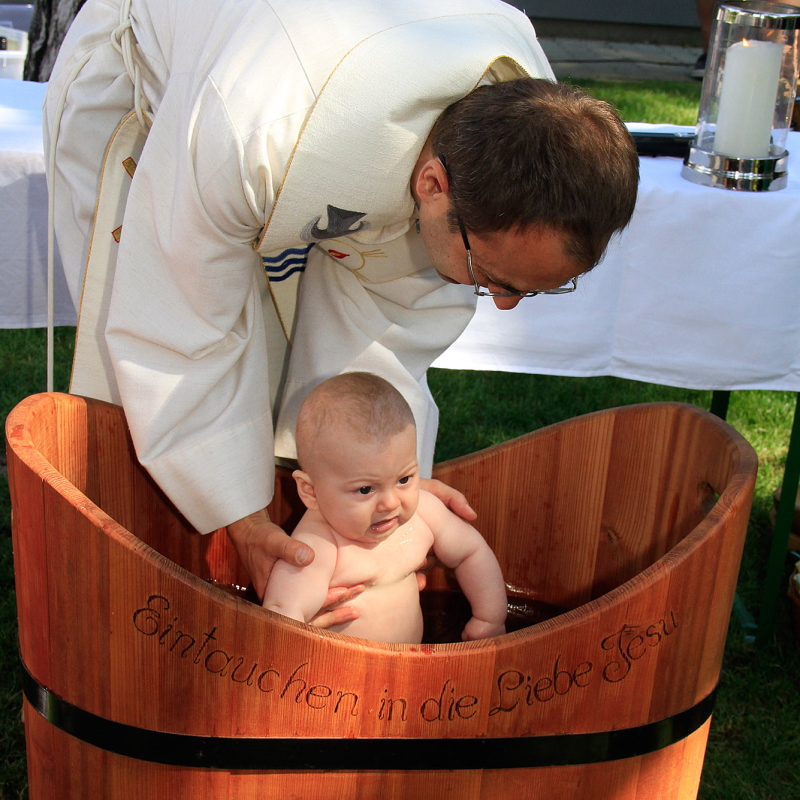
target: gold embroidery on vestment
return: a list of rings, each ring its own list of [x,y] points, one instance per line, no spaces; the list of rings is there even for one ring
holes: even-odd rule
[[[126,171],[130,175],[131,179],[134,175],[137,165],[133,158],[129,157],[122,162],[122,164]]]

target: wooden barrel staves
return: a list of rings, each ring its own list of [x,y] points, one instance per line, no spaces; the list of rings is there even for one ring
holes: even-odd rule
[[[286,620],[207,582],[242,583],[241,567],[223,530],[201,538],[179,515],[136,462],[122,412],[115,406],[65,395],[43,394],[22,402],[8,418],[7,430],[30,798],[172,799],[176,798],[336,798],[509,798],[661,800],[696,796],[755,479],[756,459],[751,447],[725,423],[690,405],[654,404],[609,410],[549,427],[496,447],[439,466],[437,476],[466,493],[514,591],[567,610],[559,616],[495,639],[465,644],[387,645],[338,636]],[[288,525],[300,513],[290,477],[279,475],[272,517]]]

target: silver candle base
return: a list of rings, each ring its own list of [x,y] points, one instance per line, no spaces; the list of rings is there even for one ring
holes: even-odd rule
[[[687,180],[702,185],[742,191],[772,191],[782,189],[787,185],[788,175],[787,169],[788,151],[784,150],[780,151],[773,145],[773,152],[767,157],[755,159],[736,158],[711,152],[692,146],[684,161],[681,174]]]

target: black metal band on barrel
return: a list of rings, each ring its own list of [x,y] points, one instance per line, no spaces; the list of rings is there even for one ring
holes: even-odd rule
[[[288,771],[311,770],[364,771],[391,771],[506,769],[589,764],[644,755],[677,743],[699,729],[712,715],[716,689],[694,706],[663,720],[632,728],[607,732],[504,738],[392,739],[248,738],[207,737],[153,731],[109,720],[84,710],[60,698],[37,682],[22,663],[24,694],[31,705],[54,726],[74,737],[109,752],[150,762],[174,766],[215,769]]]

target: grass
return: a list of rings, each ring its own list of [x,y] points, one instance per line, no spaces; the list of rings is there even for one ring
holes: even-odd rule
[[[604,100],[617,108],[624,121],[667,123],[692,126],[696,125],[700,96],[701,82],[655,81],[618,81],[571,80],[567,77],[566,82],[574,83],[600,99]]]
[[[745,644],[736,621],[731,626],[700,792],[700,800],[786,800],[799,794],[796,770],[800,748],[800,704],[797,681],[799,659],[793,643],[787,608],[780,604],[774,634],[767,647],[757,650]],[[678,400],[708,407],[711,393],[677,389],[613,378],[571,378],[500,373],[430,370],[429,381],[442,413],[436,459],[441,460],[479,449],[553,422],[610,406],[661,400]],[[781,480],[796,396],[785,392],[734,392],[727,419],[751,442],[759,456],[760,470],[738,592],[750,610],[758,609],[771,533],[768,517],[772,492]],[[25,797],[24,739],[18,715],[21,701],[16,662],[17,651],[7,485],[0,477],[0,748],[0,800]],[[656,83],[615,83],[580,81],[590,92],[617,105],[627,120],[694,124],[700,84]],[[0,414],[4,417],[17,401],[44,388],[44,331],[0,331]],[[57,330],[56,388],[67,388],[72,329]]]

